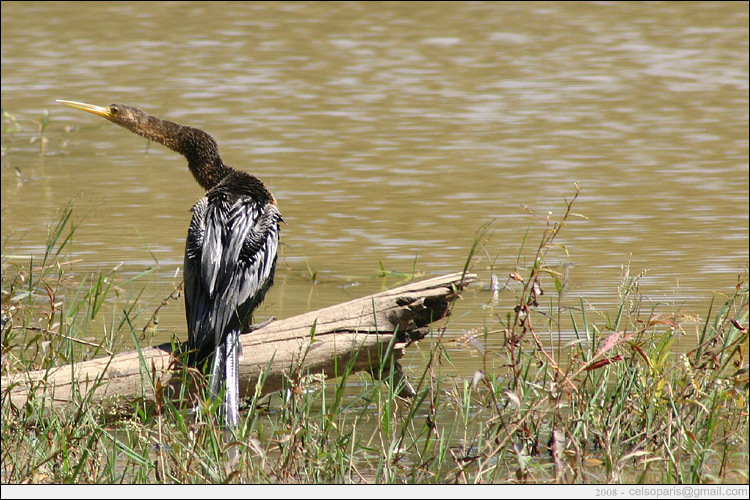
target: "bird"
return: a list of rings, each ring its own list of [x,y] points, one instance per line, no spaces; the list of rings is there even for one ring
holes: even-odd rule
[[[119,104],[100,106],[73,101],[57,100],[62,104],[100,116],[138,135],[161,144],[185,157],[193,177],[207,193],[192,206],[192,216],[187,235],[184,258],[184,290],[188,337],[188,365],[203,369],[211,365],[210,396],[216,400],[224,389],[223,411],[225,426],[236,429],[239,422],[239,358],[241,354],[240,334],[252,329],[252,313],[261,304],[274,279],[282,218],[273,194],[258,177],[223,163],[216,140],[202,130],[155,117],[135,107]]]

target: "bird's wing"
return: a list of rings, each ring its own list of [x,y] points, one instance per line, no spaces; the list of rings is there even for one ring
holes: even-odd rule
[[[201,324],[205,324],[209,315],[211,301],[207,289],[203,284],[201,276],[201,264],[205,231],[205,217],[208,206],[208,199],[204,196],[194,206],[192,210],[193,214],[189,228],[185,247],[184,268],[184,290],[190,349],[198,350],[193,354],[198,360],[202,360],[213,351],[213,338],[209,338],[211,346],[205,342],[205,336],[202,332]]]
[[[206,200],[205,210],[201,210],[200,202],[195,206],[187,243],[192,243],[201,251],[191,252],[186,248],[185,274],[186,292],[186,304],[190,301],[188,317],[192,345],[202,351],[212,348],[223,340],[229,329],[243,329],[249,321],[252,311],[262,300],[272,281],[279,239],[279,222],[282,218],[274,204],[260,205],[247,198],[240,198],[231,203],[221,196]],[[187,288],[189,284],[195,288],[189,298]]]
[[[279,213],[275,205],[267,204],[262,206],[248,200],[240,199],[229,208],[227,222],[224,228],[224,239],[220,263],[217,268],[214,262],[205,260],[207,242],[204,240],[204,264],[202,268],[207,283],[214,283],[210,289],[215,300],[214,306],[217,342],[221,341],[224,333],[230,325],[242,329],[246,327],[253,309],[262,301],[266,291],[271,284],[275,266],[279,237]],[[206,234],[210,233],[213,226],[208,224]]]

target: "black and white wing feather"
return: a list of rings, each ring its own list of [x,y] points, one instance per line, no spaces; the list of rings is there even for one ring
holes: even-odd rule
[[[196,355],[196,361],[200,363],[210,356],[216,346],[221,345],[229,331],[242,331],[248,327],[253,311],[262,301],[273,280],[279,239],[279,222],[283,219],[274,203],[259,204],[248,197],[230,198],[221,193],[209,192],[207,196],[198,201],[193,208],[193,216],[188,233],[184,265],[186,306],[190,345]]]

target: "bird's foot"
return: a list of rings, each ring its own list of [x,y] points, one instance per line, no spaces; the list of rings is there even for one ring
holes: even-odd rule
[[[273,321],[276,319],[275,316],[272,316],[260,323],[256,324],[251,324],[248,328],[248,329],[247,333],[254,332],[252,331],[258,330],[267,326]]]

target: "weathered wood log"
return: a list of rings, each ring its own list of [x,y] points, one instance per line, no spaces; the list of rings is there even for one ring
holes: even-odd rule
[[[440,319],[450,312],[449,306],[467,284],[477,281],[476,275],[456,273],[409,284],[386,291],[290,318],[275,321],[241,337],[243,355],[240,367],[240,394],[247,397],[255,393],[260,375],[264,373],[263,385],[259,388],[264,394],[281,389],[285,380],[293,382],[303,373],[321,373],[328,377],[340,376],[348,363],[351,371],[367,370],[376,375],[381,372],[380,367],[391,367],[390,359],[399,360],[409,344],[424,337],[430,323]],[[140,399],[154,400],[155,390],[168,387],[177,392],[188,379],[179,360],[180,345],[173,354],[170,344],[131,351],[55,368],[2,376],[2,404],[24,405],[32,393],[51,407],[70,407],[82,400],[106,404],[119,404]],[[400,378],[400,367],[395,360],[394,381]],[[402,386],[402,393],[409,394],[409,384]]]

